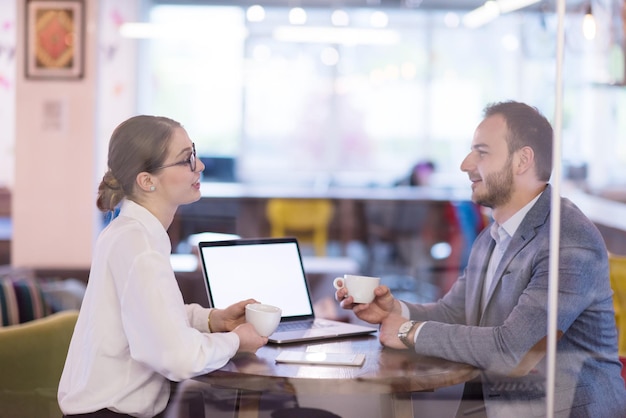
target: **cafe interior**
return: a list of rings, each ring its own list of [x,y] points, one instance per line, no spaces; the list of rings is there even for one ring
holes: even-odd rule
[[[626,4],[620,0],[565,0],[560,14],[557,0],[265,0],[71,0],[59,1],[13,0],[0,3],[0,224],[0,368],[14,373],[0,373],[0,392],[17,380],[40,379],[48,391],[37,402],[53,404],[62,362],[35,377],[16,366],[24,355],[34,357],[47,343],[16,350],[11,332],[63,312],[78,310],[87,281],[94,241],[108,221],[95,207],[95,192],[105,170],[109,135],[120,122],[136,114],[165,115],[181,122],[195,143],[198,157],[205,165],[199,201],[180,208],[168,233],[172,243],[172,262],[185,302],[208,303],[197,247],[200,241],[246,238],[297,236],[316,315],[348,322],[361,321],[334,301],[333,278],[347,274],[377,276],[400,299],[418,303],[435,301],[449,289],[465,265],[473,239],[490,221],[489,211],[470,202],[470,181],[458,168],[469,149],[473,132],[487,104],[510,99],[534,105],[555,125],[562,152],[552,180],[598,226],[610,253],[615,307],[619,325],[619,313],[626,308],[626,269],[619,266],[626,251]],[[37,12],[63,7],[73,15],[71,59],[59,65],[42,60],[34,51],[46,42]],[[60,339],[57,355],[63,359],[71,331],[56,329],[43,337]],[[626,357],[626,331],[621,333],[620,355]],[[11,402],[5,389],[0,402]],[[61,416],[56,409],[46,416]]]

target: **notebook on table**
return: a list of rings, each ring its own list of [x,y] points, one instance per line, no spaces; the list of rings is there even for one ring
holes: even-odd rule
[[[297,240],[293,238],[262,238],[204,242],[198,243],[202,268],[210,307],[224,308],[242,300],[253,298],[262,303],[273,305],[282,308],[282,316],[280,326],[269,338],[270,342],[279,344],[367,334],[375,332],[377,328],[314,317],[313,306],[304,270]]]

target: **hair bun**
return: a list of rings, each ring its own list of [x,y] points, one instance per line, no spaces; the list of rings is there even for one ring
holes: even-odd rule
[[[105,173],[103,177],[102,182],[103,185],[113,190],[120,190],[121,186],[119,182],[113,174],[110,169]]]

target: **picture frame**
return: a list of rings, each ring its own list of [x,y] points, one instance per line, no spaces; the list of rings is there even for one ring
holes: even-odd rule
[[[26,0],[26,79],[81,79],[84,74],[84,0]]]

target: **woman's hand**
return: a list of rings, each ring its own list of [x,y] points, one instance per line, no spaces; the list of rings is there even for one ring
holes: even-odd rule
[[[389,288],[383,284],[374,289],[375,299],[369,303],[356,304],[351,296],[348,296],[348,290],[343,287],[339,289],[335,292],[335,298],[343,309],[351,309],[358,318],[372,324],[379,324],[391,313],[401,314],[401,310],[400,303],[393,296]]]
[[[245,323],[236,327],[233,331],[235,333],[239,336],[240,343],[239,345],[238,352],[248,352],[252,353],[256,352],[259,348],[267,344],[268,340],[268,337],[261,337],[250,323]]]
[[[237,327],[245,322],[245,306],[254,303],[259,303],[254,299],[247,299],[231,305],[224,309],[213,309],[210,315],[210,324],[211,332],[227,332],[232,331]]]

